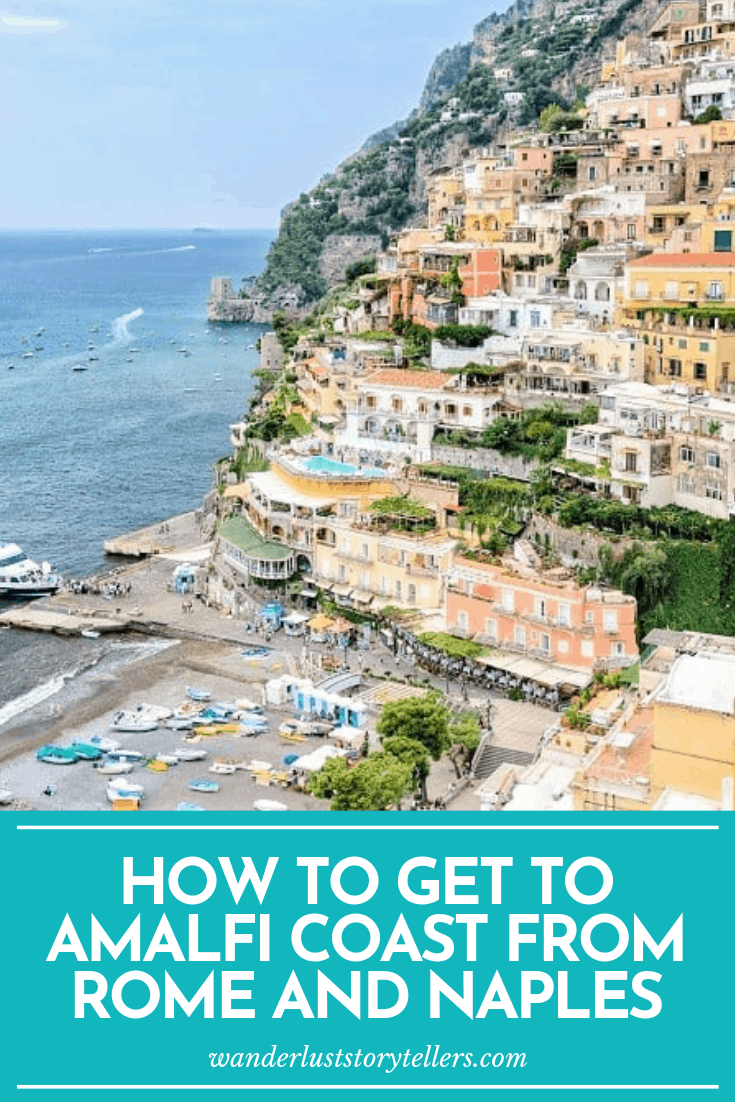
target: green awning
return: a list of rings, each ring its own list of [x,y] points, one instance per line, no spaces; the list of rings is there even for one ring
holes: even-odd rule
[[[291,549],[283,545],[265,540],[243,516],[234,516],[225,520],[221,525],[218,532],[219,536],[235,546],[249,558],[264,560],[282,561],[292,557],[293,553]]]

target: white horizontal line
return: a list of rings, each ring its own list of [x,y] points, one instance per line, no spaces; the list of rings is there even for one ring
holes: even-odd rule
[[[410,830],[423,832],[428,831],[470,831],[503,830],[507,831],[554,830],[560,831],[575,830],[598,831],[618,830],[631,831],[651,830],[666,831],[718,831],[719,825],[642,825],[610,824],[580,825],[479,824],[475,825],[467,824],[417,824],[343,825],[339,824],[309,825],[298,823],[291,825],[282,824],[234,825],[196,824],[105,824],[101,825],[37,824],[16,825],[17,830],[108,831],[194,830],[205,831],[276,831],[280,830],[317,831],[339,830],[346,831]]]
[[[687,1090],[719,1090],[719,1085],[695,1085],[689,1084],[643,1085],[615,1084],[589,1085],[573,1084],[569,1085],[555,1084],[492,1085],[482,1084],[448,1085],[442,1084],[381,1084],[327,1084],[280,1084],[244,1084],[144,1085],[136,1084],[114,1085],[34,1085],[18,1084],[16,1089],[23,1090],[369,1090],[379,1089],[404,1090]]]

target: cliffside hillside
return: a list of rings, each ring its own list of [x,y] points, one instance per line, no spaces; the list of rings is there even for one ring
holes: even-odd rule
[[[613,56],[616,40],[630,31],[644,28],[655,16],[660,0],[517,0],[504,14],[493,13],[475,27],[472,41],[446,50],[434,61],[416,111],[406,123],[395,124],[373,136],[359,152],[284,209],[278,236],[268,255],[266,269],[256,285],[248,290],[255,318],[264,319],[276,309],[305,313],[311,304],[344,279],[347,267],[386,245],[390,234],[408,225],[420,224],[426,212],[426,181],[434,168],[459,164],[467,148],[491,144],[510,116],[514,126],[534,125],[542,109],[553,102],[568,106],[597,79],[602,59]],[[509,109],[504,97],[507,92],[523,92],[522,106]]]

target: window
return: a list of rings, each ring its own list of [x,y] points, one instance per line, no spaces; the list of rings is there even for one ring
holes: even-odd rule
[[[532,328],[539,328],[541,324],[541,317],[540,312],[536,311],[531,311],[530,316],[530,324]]]
[[[546,633],[542,633],[540,637],[540,649],[547,654],[551,653],[550,652],[550,636]]]
[[[400,600],[402,595],[401,590],[401,581],[399,580],[395,582],[394,593],[396,598]]]
[[[701,341],[699,344],[699,351],[704,352],[708,352],[710,349],[710,345],[708,341]]]
[[[633,504],[640,504],[641,498],[641,490],[637,487],[627,485],[623,487],[623,499]]]
[[[705,483],[705,493],[704,495],[707,499],[719,501],[723,500],[722,487],[715,483]]]
[[[689,445],[681,445],[679,452],[679,457],[680,461],[692,464],[695,462],[695,452]]]
[[[514,611],[514,591],[511,589],[504,589],[502,592],[502,606],[505,611]]]
[[[459,611],[457,615],[457,627],[459,630],[466,631],[468,630],[468,615],[466,611]]]
[[[665,230],[665,218],[662,216],[653,216],[652,233],[663,233]]]
[[[595,181],[596,177],[596,166],[588,166],[587,177],[588,181]]]
[[[485,626],[485,635],[490,639],[496,639],[497,635],[497,621],[494,619],[487,619]]]
[[[623,642],[616,641],[611,644],[611,655],[614,657],[621,657],[625,656],[625,646]]]
[[[688,475],[681,474],[677,480],[677,487],[678,491],[684,494],[691,494],[695,493],[694,480]]]
[[[514,632],[514,641],[517,646],[525,647],[526,643],[526,632],[524,627],[516,626]]]
[[[709,189],[710,185],[710,175],[708,169],[701,169],[698,174],[697,181],[697,188],[702,190]]]
[[[398,397],[394,397],[392,400],[392,408],[393,412],[398,413],[402,412],[403,407],[403,403],[402,399]]]
[[[721,469],[722,464],[719,453],[713,452],[706,453],[705,464],[709,469]]]
[[[706,380],[707,375],[707,371],[706,364],[701,362],[694,362],[694,376],[695,380]]]
[[[724,284],[718,281],[713,281],[708,284],[706,296],[709,300],[720,301],[724,301]]]
[[[414,604],[416,601],[416,586],[413,584],[409,584],[407,591],[407,599],[409,604]]]
[[[634,294],[636,299],[649,299],[649,284],[647,280],[637,280],[635,283]]]
[[[560,603],[558,607],[558,620],[560,625],[569,626],[571,622],[571,609],[569,603]]]
[[[518,310],[509,310],[509,316],[508,325],[512,328],[517,327],[518,323]]]
[[[624,457],[624,469],[628,472],[636,472],[638,469],[638,453],[634,452],[625,452]]]
[[[546,600],[542,598],[536,598],[536,615],[540,618],[544,619],[547,616],[548,608]]]
[[[678,342],[678,348],[682,350],[686,350],[687,346],[687,340],[685,339],[679,339]]]
[[[342,582],[346,580],[346,568],[343,563],[338,566],[338,580]]]
[[[606,633],[617,633],[618,629],[618,619],[616,611],[609,611],[605,610],[603,613],[603,628]]]
[[[732,252],[732,230],[715,230],[714,235],[714,252]]]
[[[583,640],[581,644],[581,653],[582,657],[587,658],[594,658],[594,647],[592,641],[587,640]]]
[[[594,624],[594,613],[591,609],[585,612],[584,620],[586,624]]]
[[[637,236],[637,228],[635,224],[627,224],[627,238],[630,240],[635,240]],[[637,296],[638,297],[648,297],[648,293],[646,290],[646,294]]]
[[[672,377],[681,377],[682,371],[682,367],[681,360],[675,358],[669,359],[669,375]]]

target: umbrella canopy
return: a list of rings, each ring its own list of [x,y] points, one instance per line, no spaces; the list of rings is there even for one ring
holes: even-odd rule
[[[310,620],[308,625],[311,631],[320,632],[325,631],[332,627],[334,621],[329,617],[322,613],[317,615],[317,616]]]

